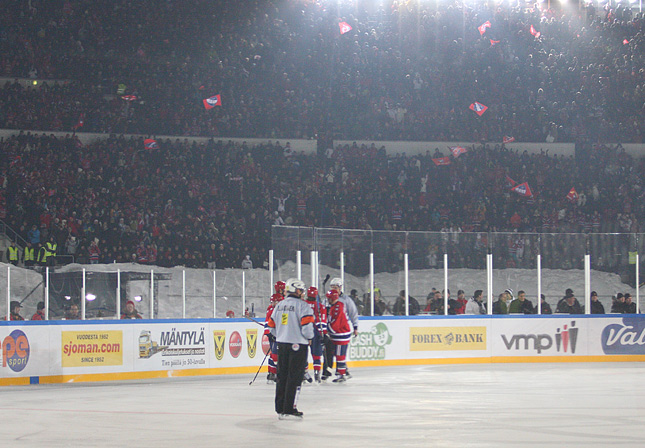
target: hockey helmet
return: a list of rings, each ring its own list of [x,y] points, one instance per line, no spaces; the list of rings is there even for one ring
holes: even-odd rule
[[[316,298],[318,294],[318,290],[316,287],[312,286],[310,286],[307,291],[307,297],[310,298]]]
[[[277,293],[276,293],[272,295],[270,299],[271,303],[276,303],[284,299],[284,298],[281,294]]]
[[[276,294],[277,293],[284,291],[286,287],[286,285],[284,281],[279,280],[279,281],[276,282],[274,286]]]
[[[297,293],[298,290],[304,291],[306,288],[306,286],[304,282],[296,278],[291,278],[287,280],[286,285],[286,292],[289,293]]]
[[[332,290],[334,289],[330,290],[326,293],[326,296],[329,302],[332,303],[336,302],[339,298],[339,292],[336,290]]]
[[[336,278],[332,278],[330,282],[330,286],[337,286],[342,289],[343,285],[342,279],[339,277],[334,277]]]

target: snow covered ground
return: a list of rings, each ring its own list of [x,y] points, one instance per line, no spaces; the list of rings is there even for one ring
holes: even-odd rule
[[[212,318],[215,298],[217,317],[225,317],[228,310],[232,310],[239,318],[243,309],[242,285],[244,276],[244,305],[261,317],[268,304],[268,298],[273,291],[268,270],[264,269],[241,270],[237,269],[217,270],[155,267],[126,263],[127,264],[83,265],[73,264],[57,268],[57,272],[75,272],[85,268],[87,272],[140,273],[143,279],[130,281],[126,284],[124,301],[140,297],[137,308],[144,317],[150,317],[149,299],[150,295],[150,283],[148,275],[152,268],[155,276],[162,274],[168,279],[156,281],[155,294],[155,318],[181,318],[183,314],[183,272],[185,271],[186,318]],[[44,283],[41,275],[33,271],[11,266],[11,300],[21,300],[23,305],[22,316],[28,318],[35,312],[37,303],[44,298]],[[573,289],[580,302],[584,304],[584,272],[580,270],[546,270],[542,270],[542,290],[553,309],[568,287]],[[509,287],[515,291],[523,290],[536,306],[537,286],[537,271],[525,269],[494,269],[493,274],[493,298]],[[611,309],[611,296],[619,292],[629,292],[635,297],[635,289],[621,282],[619,275],[591,270],[591,289],[597,291],[606,311]],[[454,298],[459,289],[463,289],[469,298],[476,289],[482,289],[486,297],[486,270],[450,269],[448,279],[449,289]],[[425,299],[432,288],[444,289],[444,271],[439,269],[409,271],[410,294],[418,299],[423,308]],[[400,290],[405,289],[404,273],[375,273],[375,284],[381,291],[386,301],[393,303]],[[358,277],[345,273],[345,290],[348,294],[354,288],[360,296],[369,291],[369,276]],[[6,316],[7,265],[0,263],[0,312]],[[288,261],[275,269],[274,281],[296,276],[296,264]],[[341,275],[338,269],[319,266],[319,287],[327,274],[333,278]],[[303,265],[301,277],[307,284],[311,284],[311,271],[309,265]],[[93,317],[91,308],[88,304],[88,317]],[[215,292],[213,281],[214,276],[216,281]]]

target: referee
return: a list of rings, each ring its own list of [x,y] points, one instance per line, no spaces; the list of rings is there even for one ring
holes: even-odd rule
[[[281,419],[303,419],[303,413],[297,410],[297,401],[307,362],[308,348],[314,336],[314,318],[312,308],[302,299],[306,288],[305,283],[295,278],[286,281],[286,298],[277,304],[268,322],[271,334],[275,336],[278,346],[277,381],[275,399],[275,409]]]

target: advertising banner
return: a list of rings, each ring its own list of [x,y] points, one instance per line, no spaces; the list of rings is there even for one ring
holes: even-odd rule
[[[492,325],[494,329],[492,345],[492,356],[498,356],[573,356],[588,355],[588,321],[580,316],[572,316],[567,318],[543,319],[494,319]]]
[[[92,380],[128,378],[147,378],[185,373],[181,375],[254,372],[262,363],[269,348],[261,326],[251,321],[207,319],[196,321],[117,321],[23,324],[0,322],[0,385],[19,384],[18,380],[37,381],[39,377],[50,378],[50,382],[79,381],[85,376]],[[558,316],[550,317],[461,317],[361,318],[358,335],[351,339],[348,349],[348,361],[358,366],[420,363],[526,361],[532,358],[558,362],[570,361],[645,360],[645,315],[599,316]]]
[[[167,324],[137,325],[133,334],[133,344],[136,348],[136,354],[134,362],[135,370],[166,370],[200,368],[208,367],[210,341],[207,337],[208,325],[190,324],[182,324],[174,322]]]
[[[107,331],[61,331],[61,367],[70,367],[118,366],[123,364],[123,330],[111,330]]]

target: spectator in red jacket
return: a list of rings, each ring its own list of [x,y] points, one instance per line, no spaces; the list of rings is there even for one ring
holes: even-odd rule
[[[121,314],[121,319],[142,319],[142,316],[136,311],[135,304],[133,301],[128,301],[126,304],[125,309],[122,315]]]

